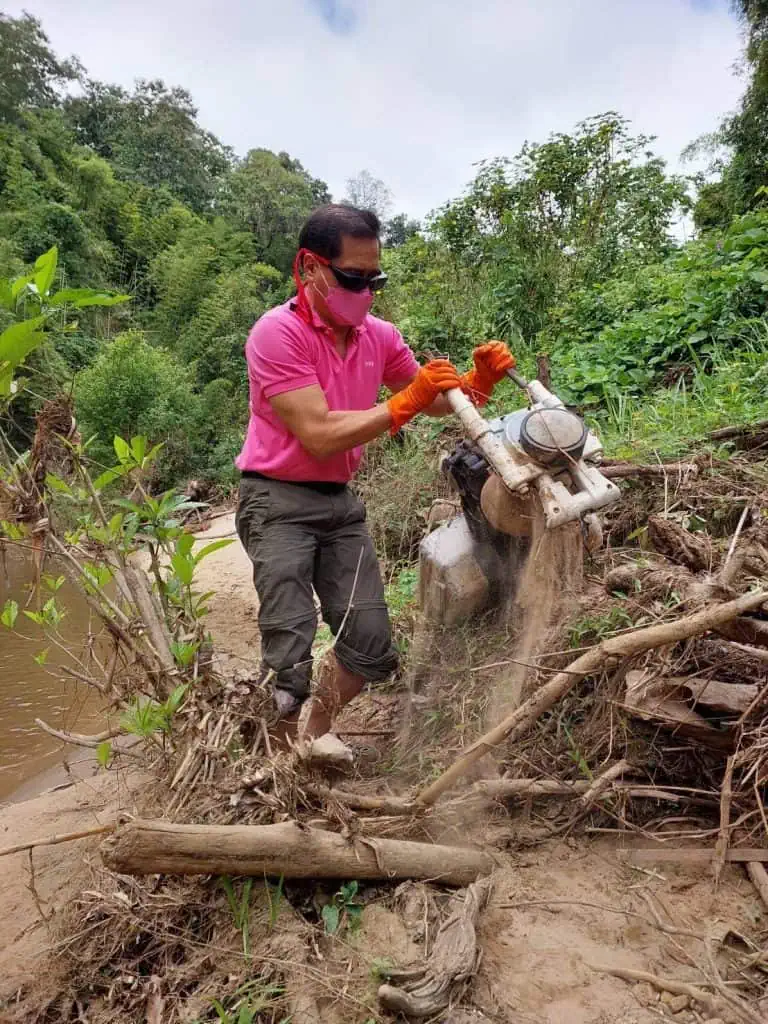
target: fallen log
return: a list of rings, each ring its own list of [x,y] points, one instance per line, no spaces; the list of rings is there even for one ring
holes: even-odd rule
[[[450,1005],[453,992],[476,973],[478,954],[475,928],[478,916],[488,901],[491,881],[485,879],[468,887],[463,901],[440,926],[430,958],[418,966],[389,972],[389,981],[378,988],[378,999],[385,1009],[420,1019],[431,1018]]]
[[[191,875],[201,874],[270,876],[287,878],[428,879],[447,884],[464,886],[493,871],[494,861],[489,855],[476,849],[380,838],[355,837],[349,840],[336,833],[301,826],[293,822],[259,826],[183,825],[160,821],[135,820],[120,827],[101,846],[103,863],[116,873],[136,875],[161,873]]]
[[[416,802],[431,806],[466,773],[469,767],[504,740],[514,741],[529,731],[534,723],[581,680],[603,666],[607,660],[626,658],[707,632],[764,603],[768,595],[764,590],[743,595],[735,600],[709,607],[682,619],[647,627],[607,639],[586,652],[540,687],[534,695],[469,747],[444,773],[417,795]]]

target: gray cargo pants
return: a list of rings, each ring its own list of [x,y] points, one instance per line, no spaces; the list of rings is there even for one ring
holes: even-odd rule
[[[259,614],[263,663],[276,673],[275,686],[293,696],[297,706],[309,696],[312,667],[311,651],[318,621],[312,587],[319,597],[323,618],[336,638],[335,655],[347,670],[370,681],[382,681],[397,668],[397,653],[393,645],[383,585],[373,543],[365,523],[365,507],[349,487],[329,493],[308,485],[245,476],[241,481],[236,526],[241,541],[253,564],[253,576],[260,603]]]

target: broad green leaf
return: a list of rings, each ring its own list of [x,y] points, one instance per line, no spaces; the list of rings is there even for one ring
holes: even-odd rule
[[[44,616],[40,613],[35,612],[27,610],[23,610],[23,614],[32,621],[39,625],[44,622]]]
[[[108,764],[112,755],[112,745],[110,741],[103,741],[96,747],[96,755],[99,766],[105,768]]]
[[[227,547],[235,542],[233,538],[227,538],[214,541],[204,546],[195,556],[195,564],[199,563],[204,558],[217,550]]]
[[[126,466],[121,466],[108,469],[98,476],[93,482],[95,490],[100,491],[111,483],[125,475],[128,470]]]
[[[175,659],[182,667],[186,667],[192,663],[199,645],[195,643],[183,643],[175,641],[170,644],[171,651]]]
[[[53,282],[56,272],[58,261],[58,248],[54,245],[48,251],[36,259],[35,266],[34,283],[40,296],[46,297]]]
[[[22,290],[34,281],[34,273],[25,275],[15,279],[11,283],[11,293],[14,300],[16,300]]]
[[[110,293],[86,288],[71,288],[58,291],[48,299],[48,304],[54,306],[69,304],[79,308],[94,306],[108,307],[132,300],[130,295]]]
[[[50,472],[46,474],[45,482],[49,489],[72,496],[74,495],[68,483],[54,474]]]
[[[195,539],[193,535],[185,532],[177,541],[176,546],[176,551],[182,555],[187,556],[191,554],[194,545]]]
[[[192,584],[194,573],[194,562],[190,559],[176,552],[171,558],[171,565],[176,575],[183,585],[188,586]]]
[[[114,536],[117,536],[122,526],[124,517],[122,513],[116,513],[110,520],[108,525],[110,533]]]
[[[0,612],[0,623],[10,629],[14,627],[18,615],[19,609],[18,603],[12,599],[8,599],[3,607],[2,612]]]
[[[147,437],[139,435],[131,439],[131,450],[136,463],[140,465],[142,463],[147,451]]]
[[[132,457],[131,448],[125,440],[119,436],[115,436],[113,442],[113,446],[117,456],[121,463],[132,462]]]
[[[340,914],[339,908],[334,904],[326,904],[322,909],[321,915],[324,923],[326,933],[332,935],[338,930]]]
[[[7,361],[13,365],[18,364],[39,341],[30,346],[29,341],[30,337],[35,337],[47,319],[43,316],[39,316],[10,325],[0,335],[0,361]],[[41,341],[43,336],[39,335]]]

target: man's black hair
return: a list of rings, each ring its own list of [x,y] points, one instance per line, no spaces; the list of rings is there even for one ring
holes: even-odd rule
[[[328,204],[314,211],[302,227],[299,237],[299,246],[330,260],[338,258],[341,253],[343,236],[366,239],[379,239],[381,228],[380,220],[374,212],[340,204]]]

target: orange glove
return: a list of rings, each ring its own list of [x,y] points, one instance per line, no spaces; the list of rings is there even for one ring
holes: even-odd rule
[[[495,385],[504,377],[507,370],[515,367],[516,361],[505,343],[500,341],[491,341],[475,348],[473,353],[474,369],[462,375],[462,387],[476,405],[481,406],[485,405],[491,395]]]
[[[437,359],[429,362],[421,368],[410,385],[390,398],[387,403],[392,420],[391,433],[395,434],[401,427],[416,415],[429,407],[441,393],[455,388],[462,389],[462,379],[451,362],[444,359]]]

